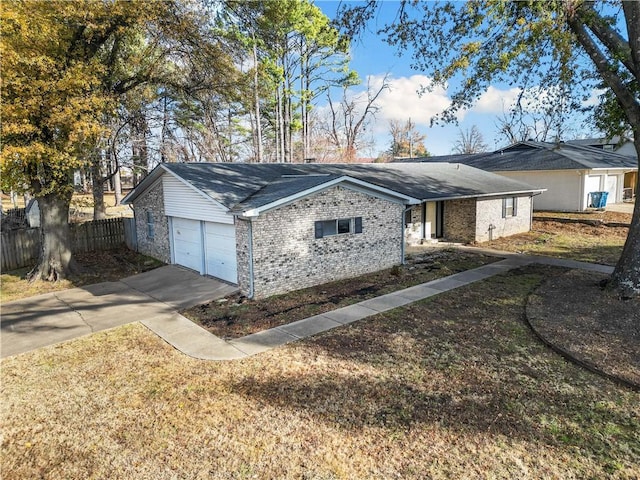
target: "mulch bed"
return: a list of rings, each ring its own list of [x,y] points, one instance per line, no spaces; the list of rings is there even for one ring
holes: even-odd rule
[[[562,353],[574,358],[585,367],[619,379],[624,383],[640,390],[640,298],[622,300],[614,293],[602,288],[603,281],[608,277],[601,274],[577,270],[572,270],[562,275],[550,278],[530,296],[526,311],[528,322],[541,338]]]
[[[405,265],[358,277],[336,281],[259,300],[250,300],[240,294],[193,307],[181,313],[215,335],[227,339],[236,338],[323,313],[381,295],[474,268],[500,260],[500,258],[444,249],[434,249],[409,256]]]

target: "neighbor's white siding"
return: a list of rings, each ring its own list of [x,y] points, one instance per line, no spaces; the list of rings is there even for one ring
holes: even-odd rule
[[[227,214],[227,209],[223,206],[212,199],[207,198],[170,174],[164,174],[162,180],[164,195],[164,202],[165,214],[168,216],[222,223],[229,224],[233,224],[233,216]]]
[[[594,170],[585,176],[585,187],[584,192],[585,202],[584,206],[588,208],[588,193],[596,191],[608,191],[607,204],[617,203],[622,201],[622,190],[624,183],[624,173],[620,173],[620,170]]]
[[[582,187],[583,177],[578,170],[559,170],[558,171],[494,172],[507,177],[524,182],[534,187],[547,189],[547,191],[533,197],[533,210],[576,211],[584,210],[583,201],[583,191]]]

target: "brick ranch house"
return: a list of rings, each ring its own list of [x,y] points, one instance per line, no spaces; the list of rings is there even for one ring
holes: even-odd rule
[[[405,244],[440,238],[458,242],[482,241],[526,231],[531,228],[532,196],[544,191],[520,182],[460,164],[290,164],[172,163],[159,165],[125,197],[124,202],[134,206],[138,251],[168,263],[178,264],[237,285],[249,298],[259,298],[385,269],[403,263]]]

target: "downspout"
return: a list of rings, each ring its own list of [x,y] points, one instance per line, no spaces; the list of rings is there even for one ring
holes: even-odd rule
[[[254,294],[254,280],[253,257],[253,250],[252,243],[253,245],[252,225],[252,221],[248,220],[249,225],[248,228],[248,232],[249,240],[248,245],[249,267],[249,287],[248,298],[253,300]]]

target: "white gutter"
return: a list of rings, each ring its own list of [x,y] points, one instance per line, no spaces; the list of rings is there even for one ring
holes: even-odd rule
[[[444,197],[430,198],[423,199],[422,202],[429,202],[442,201],[457,200],[475,198],[498,197],[520,195],[529,194],[527,195],[541,194],[549,189],[543,188],[535,189],[520,191],[507,192],[503,192],[483,194],[474,194],[459,196]]]

